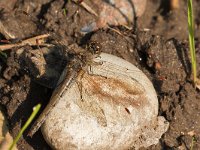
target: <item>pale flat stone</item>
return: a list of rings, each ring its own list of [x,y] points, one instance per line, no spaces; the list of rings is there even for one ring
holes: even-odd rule
[[[165,117],[158,116],[158,101],[156,93],[152,84],[142,71],[130,63],[122,59],[112,55],[103,53],[93,61],[98,63],[91,64],[87,71],[80,75],[77,80],[62,96],[57,104],[50,113],[42,127],[42,132],[45,139],[50,146],[54,149],[60,150],[75,149],[85,150],[89,149],[102,150],[116,150],[127,149],[133,147],[138,150],[141,147],[146,147],[158,143],[158,142],[162,135],[167,130],[169,125],[164,118]]]

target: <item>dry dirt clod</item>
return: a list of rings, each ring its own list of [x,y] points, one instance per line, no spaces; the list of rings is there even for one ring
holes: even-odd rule
[[[6,39],[22,39],[27,38],[36,34],[37,34],[37,27],[36,23],[32,20],[32,17],[31,17],[22,11],[15,11],[9,12],[11,11],[5,12],[3,10],[2,15],[0,21],[0,33],[5,36]]]
[[[0,9],[2,9],[2,8],[8,11],[11,11],[14,7],[17,1],[18,0],[7,1],[1,0],[0,3]]]

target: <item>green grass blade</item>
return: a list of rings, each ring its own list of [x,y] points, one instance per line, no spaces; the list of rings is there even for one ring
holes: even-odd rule
[[[193,13],[193,9],[192,0],[188,0],[188,22],[189,38],[189,45],[190,49],[191,61],[192,65],[193,79],[195,85],[196,83],[196,79],[197,81],[196,75],[197,77],[196,66],[196,56],[195,49],[194,34],[194,24]]]
[[[23,133],[30,124],[35,117],[41,107],[41,104],[36,105],[33,109],[33,111],[31,115],[26,122],[20,131],[17,136],[14,140],[9,149],[10,150],[12,150],[22,135]]]

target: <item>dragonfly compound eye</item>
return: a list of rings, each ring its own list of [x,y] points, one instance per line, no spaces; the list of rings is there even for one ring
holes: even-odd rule
[[[91,52],[93,54],[100,54],[101,52],[102,46],[99,42],[93,41],[89,42],[89,44],[87,46],[87,50]]]

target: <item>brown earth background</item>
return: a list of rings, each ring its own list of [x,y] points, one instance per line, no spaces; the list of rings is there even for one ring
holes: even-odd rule
[[[18,36],[9,42],[17,42],[23,39],[37,35],[51,32],[54,36],[54,42],[58,41],[66,46],[75,43],[83,47],[90,41],[96,41],[101,44],[103,52],[110,53],[123,58],[132,63],[142,70],[153,83],[158,95],[159,103],[159,115],[163,116],[169,121],[170,125],[169,129],[162,137],[159,143],[148,148],[150,150],[170,150],[177,149],[186,150],[191,148],[192,141],[194,144],[193,149],[196,150],[200,149],[200,98],[199,91],[193,87],[190,76],[191,75],[190,58],[188,46],[187,15],[187,0],[179,0],[179,8],[172,9],[168,0],[148,0],[144,14],[136,20],[137,27],[133,30],[129,30],[123,26],[100,29],[85,35],[80,32],[83,25],[93,16],[85,10],[70,1],[58,0],[37,0],[33,1],[25,0],[14,0],[6,1],[0,0],[0,19],[4,24],[0,26],[0,40],[9,39],[9,35],[5,35],[5,31],[9,30],[13,34]],[[48,101],[52,93],[52,88],[56,81],[52,80],[47,81],[42,78],[37,78],[39,73],[34,74],[32,63],[29,56],[40,55],[41,52],[32,53],[33,47],[25,45],[23,55],[19,55],[19,51],[15,48],[7,51],[0,55],[0,103],[8,119],[9,130],[12,136],[15,137],[31,113],[33,107],[40,102],[44,108]],[[40,131],[31,138],[27,136],[28,128],[18,143],[17,146],[19,150],[29,149],[40,150],[46,150],[50,148],[44,140]],[[44,56],[50,68],[54,68],[57,74],[54,76],[59,76],[67,62],[68,54],[67,56],[68,49],[63,51],[63,48],[58,46],[59,50],[51,52],[49,56]],[[198,77],[200,78],[200,13],[200,0],[193,0],[195,19],[195,41],[197,60],[197,69]],[[17,22],[20,22],[21,26],[17,27]],[[45,51],[41,55],[45,55]],[[8,22],[4,23],[5,19]]]

